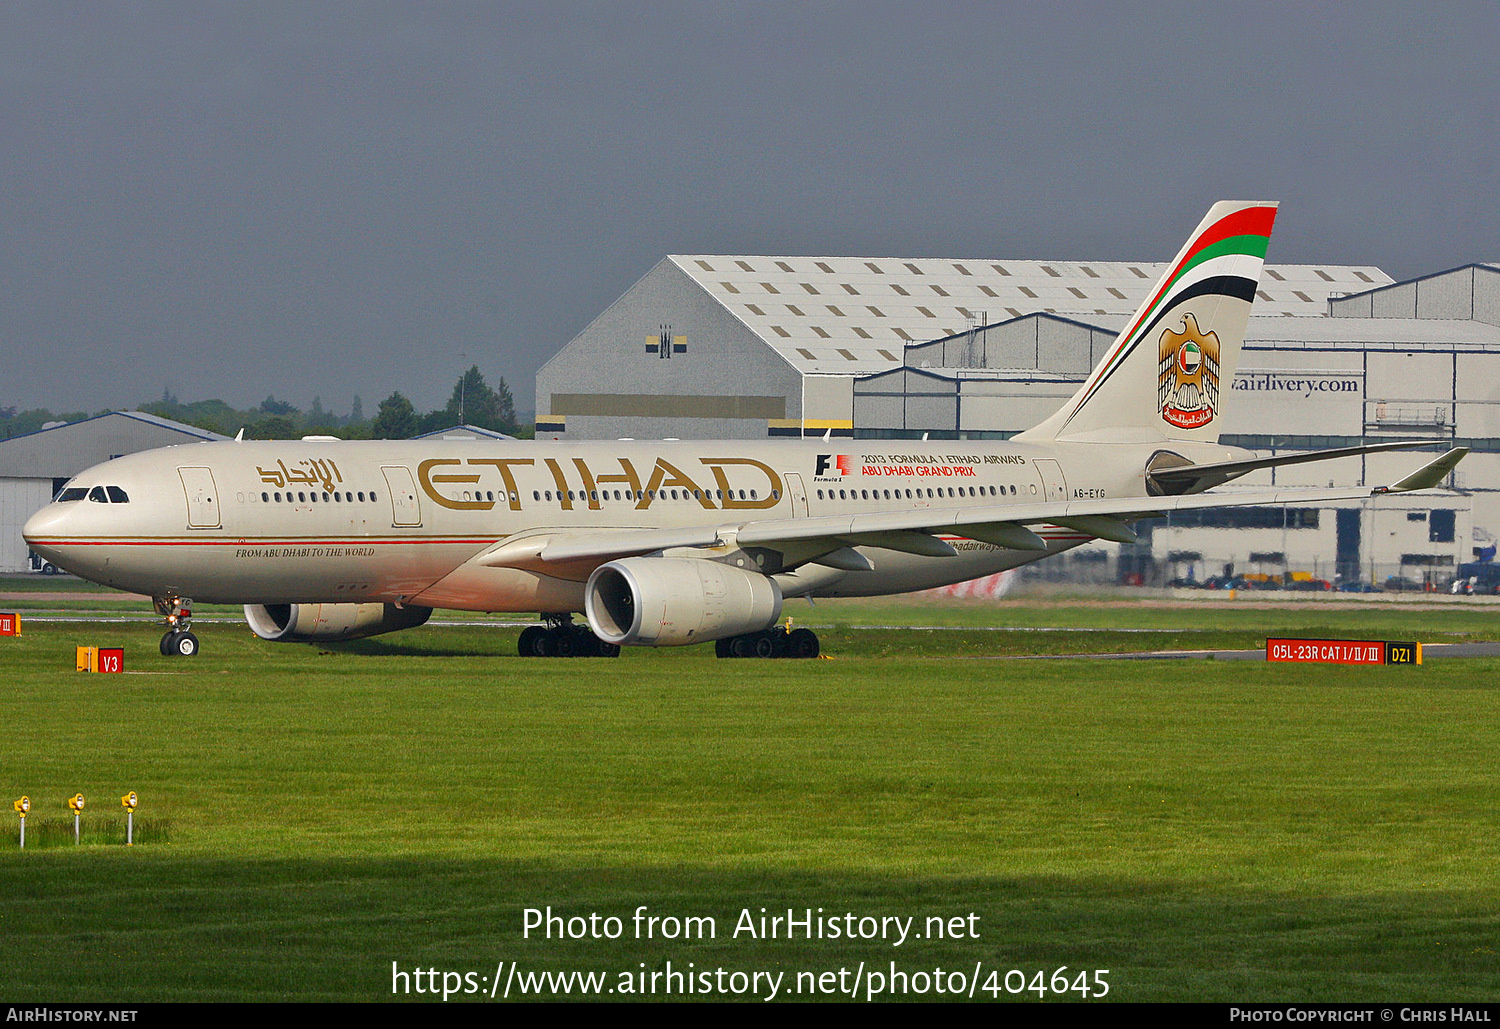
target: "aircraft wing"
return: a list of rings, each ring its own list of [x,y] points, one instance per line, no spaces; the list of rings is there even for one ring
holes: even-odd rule
[[[546,533],[502,545],[479,559],[481,565],[496,566],[541,563],[599,562],[677,548],[708,547],[732,542],[742,546],[810,544],[809,555],[859,545],[937,556],[954,553],[939,535],[955,534],[1019,550],[1045,550],[1046,542],[1026,526],[1048,524],[1072,528],[1098,538],[1128,543],[1135,538],[1127,523],[1176,511],[1228,507],[1318,503],[1357,499],[1429,488],[1439,484],[1468,452],[1468,448],[1454,448],[1389,486],[1312,489],[1304,488],[1094,500],[1067,500],[1037,504],[985,505],[955,509],[924,509],[801,518],[781,518],[678,528]]]

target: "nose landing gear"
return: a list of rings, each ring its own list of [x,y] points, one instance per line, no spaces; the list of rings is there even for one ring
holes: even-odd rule
[[[160,640],[160,651],[163,656],[178,656],[191,657],[199,652],[199,639],[190,631],[191,599],[172,596],[160,596],[152,598],[157,612],[162,615],[168,630]]]

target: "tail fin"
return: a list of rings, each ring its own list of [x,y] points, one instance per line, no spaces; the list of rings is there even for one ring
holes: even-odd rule
[[[1228,390],[1237,366],[1244,333],[1276,211],[1276,203],[1220,201],[1213,206],[1082,387],[1058,412],[1016,438],[1032,440],[1156,438],[1216,442],[1221,388]]]

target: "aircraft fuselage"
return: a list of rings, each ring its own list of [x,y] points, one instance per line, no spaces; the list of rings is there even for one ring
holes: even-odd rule
[[[522,553],[527,538],[823,518],[891,511],[935,512],[989,505],[1144,496],[1146,462],[1161,445],[903,441],[665,442],[619,441],[588,443],[431,440],[238,442],[192,444],[121,457],[85,471],[68,484],[76,499],[55,502],[26,524],[31,547],[56,564],[98,583],[153,596],[190,596],[201,602],[256,604],[385,602],[484,611],[581,611],[585,582],[597,561],[561,565],[522,560],[480,564],[497,546]],[[940,536],[957,554],[932,556],[871,547],[858,548],[872,567],[805,579],[811,596],[874,595],[928,588],[1001,571],[1080,544],[1091,537],[1072,528],[1041,525],[1047,551],[1012,549],[950,533]],[[1242,453],[1219,445],[1186,445],[1189,460],[1222,460]]]

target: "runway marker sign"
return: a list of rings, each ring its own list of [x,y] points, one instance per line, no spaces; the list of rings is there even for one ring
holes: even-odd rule
[[[1266,640],[1266,658],[1267,662],[1330,663],[1361,665],[1422,665],[1421,643],[1403,642],[1274,638]]]

